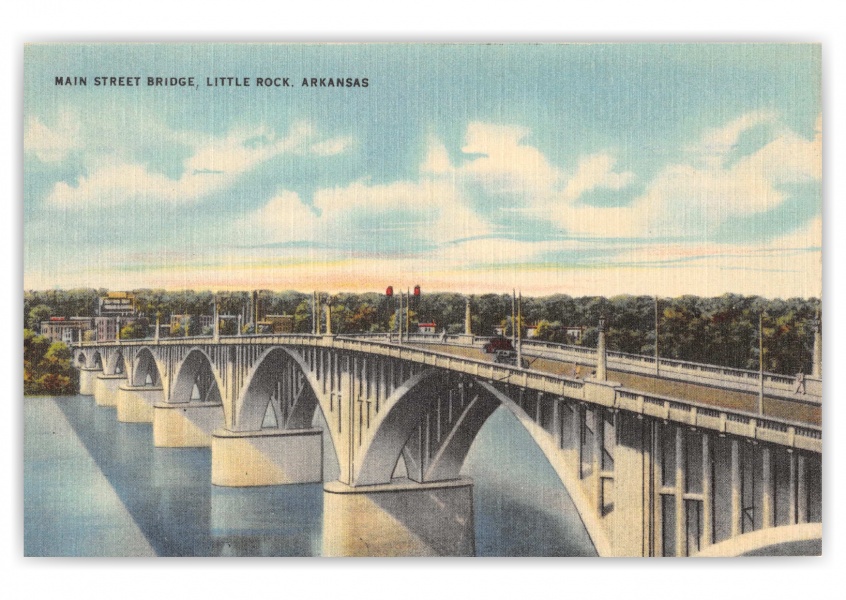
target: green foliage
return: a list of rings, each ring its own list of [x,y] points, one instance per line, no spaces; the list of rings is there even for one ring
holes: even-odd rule
[[[755,369],[758,365],[758,315],[764,311],[764,361],[766,370],[787,374],[810,372],[813,332],[810,325],[821,305],[818,299],[767,300],[759,297],[728,294],[713,299],[688,296],[660,300],[658,346],[661,357]],[[565,327],[585,327],[582,346],[595,347],[599,317],[606,316],[608,350],[653,355],[655,346],[655,299],[645,296],[585,297],[577,298],[558,294],[541,298],[523,297],[523,334],[527,325],[538,324],[538,340],[572,344],[563,331]],[[395,329],[395,317],[400,297],[387,298],[381,293],[342,293],[331,297],[333,333],[382,332]],[[210,292],[133,289],[141,317],[153,322],[158,311],[164,324],[175,314],[191,316],[171,329],[171,335],[200,335],[199,315],[212,315],[214,295]],[[51,316],[96,316],[99,298],[106,290],[82,290],[25,292],[24,323],[36,328],[39,322]],[[448,333],[464,333],[465,295],[453,293],[425,293],[418,298],[411,297],[410,322],[413,328],[418,321],[436,322],[438,331],[446,329]],[[506,326],[505,336],[511,336],[512,294],[471,295],[471,318],[475,335],[493,335],[495,326]],[[277,292],[262,290],[257,293],[261,314],[293,314],[295,331],[303,333],[312,331],[311,294],[293,291]],[[246,314],[250,292],[221,292],[216,295],[220,315]],[[25,360],[36,366],[50,346],[29,332],[30,354],[41,354],[35,362],[25,356]],[[121,329],[121,337],[147,336],[147,326]],[[251,315],[245,315],[244,332],[249,333]],[[320,311],[321,330],[325,330],[325,317]],[[228,325],[222,326],[221,334],[229,334]],[[231,320],[233,330],[238,322]]]
[[[51,342],[45,337],[36,335],[32,330],[24,329],[24,393],[28,395],[49,394],[55,395],[74,394],[78,388],[78,379],[77,372],[71,368],[71,351],[63,342]]]
[[[149,324],[147,320],[142,318],[134,322],[121,328],[120,333],[120,339],[142,339],[148,337],[149,333]]]

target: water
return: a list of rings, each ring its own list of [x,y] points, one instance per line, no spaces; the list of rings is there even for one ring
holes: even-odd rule
[[[152,447],[152,425],[117,422],[114,408],[98,407],[89,396],[29,397],[24,400],[24,481],[25,555],[34,556],[321,556],[323,548],[323,484],[247,488],[223,488],[210,485],[211,449],[169,449]],[[565,489],[531,438],[505,409],[500,409],[489,419],[472,446],[462,473],[474,479],[473,500],[476,554],[482,556],[593,556],[595,551]],[[325,471],[331,477],[338,466],[328,461]]]

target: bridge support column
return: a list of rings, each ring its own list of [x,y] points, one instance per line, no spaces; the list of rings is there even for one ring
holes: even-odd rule
[[[153,441],[155,447],[183,448],[192,447],[210,447],[212,443],[212,433],[224,425],[224,413],[222,404],[214,403],[160,403],[153,405]]]
[[[736,537],[742,533],[741,494],[740,449],[738,439],[732,439],[730,443],[731,445],[731,462],[730,466],[731,472],[731,518],[730,537]]]
[[[79,376],[79,394],[90,396],[94,394],[95,381],[99,373],[102,373],[102,369],[83,367],[81,366]]]
[[[153,407],[155,402],[162,399],[163,387],[157,387],[141,386],[137,387],[122,383],[118,388],[116,395],[117,420],[121,422],[153,423]]]
[[[475,556],[475,533],[473,513],[472,480],[466,479],[424,483],[416,483],[404,479],[381,485],[351,487],[337,481],[325,484],[324,492],[323,556]]]
[[[249,432],[234,432],[226,430],[217,430],[212,435],[212,484],[229,487],[242,487],[322,482],[322,429],[279,430],[275,429]]]
[[[614,453],[613,541],[614,555],[632,557],[649,556],[647,521],[652,494],[645,493],[650,485],[648,479],[651,471],[649,467],[651,440],[649,435],[644,435],[644,421],[624,414],[619,416]]]
[[[116,406],[118,389],[121,384],[127,380],[126,374],[110,375],[101,374],[95,378],[93,394],[97,405],[102,406]]]

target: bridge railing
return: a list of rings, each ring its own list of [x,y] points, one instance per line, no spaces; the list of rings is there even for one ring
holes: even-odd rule
[[[539,372],[431,350],[382,341],[306,334],[274,335],[259,334],[248,336],[221,336],[218,342],[233,345],[289,345],[328,348],[384,356],[463,373],[494,383],[513,385],[583,402],[619,409],[688,425],[817,452],[822,452],[822,428],[804,423],[709,405],[694,401],[643,393],[637,390],[614,386],[608,383]],[[188,342],[206,342],[212,340],[208,336],[199,338],[169,338],[160,340],[160,345],[179,345]],[[149,345],[150,340],[123,340],[122,345]],[[84,342],[79,346],[118,346],[116,342],[105,343]]]
[[[755,371],[670,359],[660,359],[657,369],[655,357],[608,351],[608,369],[650,376],[658,376],[711,386],[728,387],[750,392],[756,392],[760,386],[760,373]],[[537,356],[581,364],[592,367],[596,367],[596,349],[543,342],[528,341],[523,343],[523,353],[528,356]],[[821,379],[805,376],[805,394],[794,394],[796,382],[794,378],[778,374],[764,372],[764,393],[811,403],[819,403],[822,393]]]
[[[644,394],[636,390],[618,387],[614,407],[635,413],[715,431],[722,434],[730,434],[781,445],[822,453],[822,429],[805,423],[782,419],[767,418],[758,414],[735,410],[729,410],[700,403],[651,394]]]

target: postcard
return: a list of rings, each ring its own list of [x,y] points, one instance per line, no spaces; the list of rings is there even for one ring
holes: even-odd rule
[[[24,555],[29,556],[476,556],[706,557],[818,555],[822,552],[822,156],[821,47],[802,43],[380,43],[42,43],[24,50]]]

